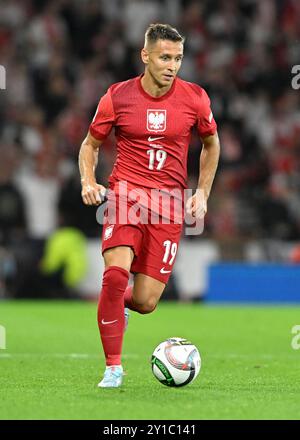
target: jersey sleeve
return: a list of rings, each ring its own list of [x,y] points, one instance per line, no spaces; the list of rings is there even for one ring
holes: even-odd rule
[[[200,137],[204,137],[215,134],[217,130],[217,125],[214,119],[210,104],[210,100],[205,90],[202,88],[202,93],[199,101],[199,105],[197,119],[197,129]]]
[[[113,126],[115,122],[115,117],[110,88],[105,95],[100,99],[95,115],[90,125],[89,130],[92,136],[99,140],[105,139],[110,133]]]

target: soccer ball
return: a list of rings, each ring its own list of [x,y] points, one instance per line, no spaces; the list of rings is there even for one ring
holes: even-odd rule
[[[154,350],[151,361],[152,371],[157,380],[159,380],[164,385],[172,387],[180,387],[188,384],[194,381],[200,371],[201,365],[201,358],[198,349],[189,341],[185,339],[177,337],[172,337],[161,343]]]

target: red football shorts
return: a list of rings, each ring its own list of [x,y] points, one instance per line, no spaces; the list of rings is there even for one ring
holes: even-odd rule
[[[130,271],[133,273],[142,273],[160,281],[166,284],[171,274],[176,257],[179,242],[181,235],[183,225],[174,223],[166,224],[162,223],[161,217],[159,224],[146,222],[144,217],[144,222],[141,221],[134,224],[127,219],[120,222],[119,211],[117,207],[115,218],[107,220],[103,227],[102,238],[102,254],[108,249],[119,246],[128,246],[132,248],[134,253],[134,257]]]

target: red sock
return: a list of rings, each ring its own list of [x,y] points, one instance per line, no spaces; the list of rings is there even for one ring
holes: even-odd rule
[[[117,266],[109,266],[104,272],[103,276],[102,289],[100,295],[98,307],[98,324],[107,366],[116,365],[121,365],[121,357],[123,337],[125,321],[124,316],[124,292],[128,283],[129,277],[129,272],[124,269]]]

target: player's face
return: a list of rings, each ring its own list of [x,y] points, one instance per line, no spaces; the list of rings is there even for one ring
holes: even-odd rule
[[[148,72],[156,83],[161,87],[171,86],[181,66],[183,55],[183,44],[180,42],[175,42],[167,40],[159,40],[155,43],[144,50],[144,57],[142,52],[142,58],[147,67]]]

